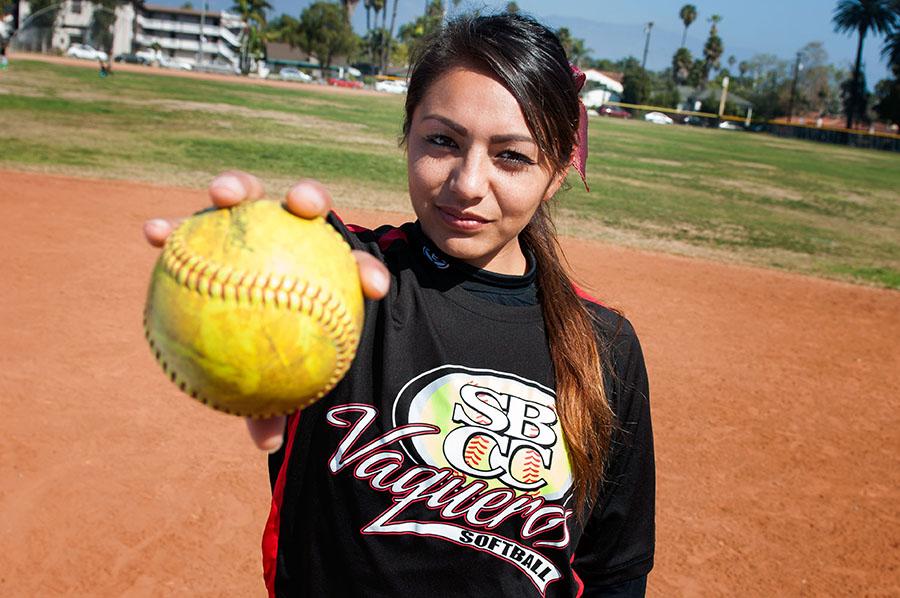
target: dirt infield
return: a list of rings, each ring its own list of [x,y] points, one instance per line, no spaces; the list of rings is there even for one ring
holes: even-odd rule
[[[0,208],[3,220],[0,317],[0,397],[3,415],[0,432],[0,596],[263,596],[259,543],[269,499],[264,457],[252,448],[239,419],[221,415],[181,396],[160,372],[142,338],[141,315],[145,289],[156,252],[143,242],[140,225],[148,217],[186,214],[206,205],[203,192],[146,185],[0,171]],[[719,264],[569,240],[564,243],[574,269],[598,297],[628,313],[641,335],[650,371],[658,465],[658,550],[649,590],[652,596],[900,596],[900,294],[751,268]],[[343,212],[345,219],[365,224],[402,221],[402,215]]]

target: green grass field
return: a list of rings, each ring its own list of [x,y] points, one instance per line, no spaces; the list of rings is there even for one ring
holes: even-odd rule
[[[593,118],[590,125],[589,194],[574,180],[558,198],[558,222],[563,233],[638,247],[771,267],[900,289],[900,154],[780,139],[773,136]],[[80,68],[17,59],[0,75],[0,167],[204,187],[215,173],[235,167],[261,175],[273,194],[281,194],[290,182],[302,176],[314,176],[331,186],[340,206],[390,210],[405,209],[405,159],[397,143],[402,117],[402,98],[303,89],[289,89],[122,72],[104,79],[92,68]]]

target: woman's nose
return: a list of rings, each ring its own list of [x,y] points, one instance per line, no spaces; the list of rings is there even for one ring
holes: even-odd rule
[[[451,190],[462,199],[469,200],[478,200],[486,196],[489,186],[488,182],[490,162],[487,155],[478,151],[470,151],[460,157],[459,162],[451,176]]]

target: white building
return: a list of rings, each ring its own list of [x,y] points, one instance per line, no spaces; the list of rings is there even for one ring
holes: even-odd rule
[[[597,107],[605,104],[611,100],[618,101],[619,96],[623,93],[624,88],[621,82],[611,77],[607,74],[601,71],[593,69],[588,69],[584,71],[587,82],[585,86],[586,91],[582,93],[582,100],[586,107]]]
[[[112,54],[143,52],[154,55],[163,63],[170,60],[195,67],[200,65],[214,69],[234,71],[239,67],[240,37],[245,25],[238,15],[223,11],[213,12],[137,3],[123,0],[116,5]],[[90,25],[97,5],[85,0],[63,0],[58,12],[50,48],[62,52],[75,43],[91,44]],[[30,6],[28,0],[20,0],[20,29],[16,36],[20,47],[27,50],[41,50],[40,44],[35,47],[36,32],[29,31]]]
[[[86,0],[63,0],[59,7],[49,49],[64,51],[72,44],[91,42],[89,29],[94,13],[99,7]],[[113,54],[131,51],[131,40],[136,7],[132,2],[118,2],[115,11],[115,20],[113,26],[113,43],[112,50]],[[26,0],[21,0],[19,4],[20,24],[17,34],[18,41],[27,43],[28,38],[33,36],[30,3]]]
[[[145,4],[136,16],[134,31],[135,50],[151,50],[155,43],[167,57],[186,62],[194,66],[200,65],[227,68],[231,70],[238,70],[240,57],[240,36],[245,24],[238,15],[226,12],[210,12]]]

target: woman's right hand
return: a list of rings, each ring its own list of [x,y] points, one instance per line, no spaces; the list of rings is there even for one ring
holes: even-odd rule
[[[219,208],[227,208],[246,200],[261,199],[264,195],[264,187],[257,177],[241,171],[227,171],[214,178],[207,189],[213,205]],[[291,213],[303,218],[325,217],[331,210],[333,204],[329,193],[319,182],[311,179],[305,179],[294,184],[286,194],[284,204]],[[390,279],[387,269],[377,258],[365,252],[353,250],[358,266],[361,285],[365,298],[380,300],[388,291]],[[285,416],[265,419],[246,419],[249,435],[258,448],[270,452],[278,450],[282,445],[285,426]],[[143,229],[147,242],[156,247],[161,247],[180,220],[153,219],[145,222]]]

